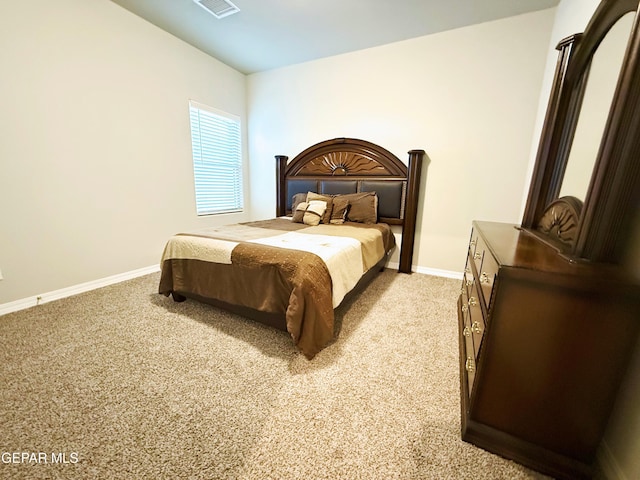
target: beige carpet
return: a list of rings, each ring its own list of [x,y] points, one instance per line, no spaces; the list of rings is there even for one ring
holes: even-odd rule
[[[542,477],[518,465],[460,441],[459,370],[455,304],[459,281],[417,274],[405,275],[385,270],[366,291],[339,311],[337,340],[310,362],[297,352],[287,334],[192,301],[178,304],[156,293],[158,274],[152,275],[0,317],[0,428],[0,478],[193,479],[522,479]],[[22,459],[21,453],[33,454],[23,463],[13,463]]]

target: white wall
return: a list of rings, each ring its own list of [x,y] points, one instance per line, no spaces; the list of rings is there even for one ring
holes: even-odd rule
[[[355,137],[378,143],[406,161],[409,149],[425,149],[430,160],[422,185],[414,266],[460,272],[464,268],[466,250],[472,219],[479,219],[520,223],[520,208],[550,35],[555,8],[274,70],[249,76],[248,95],[251,174],[254,199],[252,210],[256,217],[272,217],[275,210],[274,154],[284,154],[292,157],[315,142],[337,137]]]
[[[600,451],[600,462],[606,478],[625,480],[640,478],[640,384],[636,381],[640,376],[640,345],[639,343],[622,388]],[[553,28],[546,67],[544,84],[541,95],[534,139],[538,138],[541,131],[557,58],[556,45],[561,39],[584,30],[600,2],[599,0],[562,0],[558,6]],[[537,140],[532,145],[531,161],[529,171],[532,171],[537,149]],[[638,269],[640,262],[637,257],[630,259]],[[640,225],[638,225],[638,232],[634,238],[640,239]],[[525,195],[528,189],[529,177],[527,179]],[[522,206],[526,202],[526,194]]]
[[[2,2],[0,9],[0,156],[0,219],[0,268],[5,279],[0,282],[0,304],[157,264],[169,234],[215,222],[229,223],[246,219],[246,215],[198,218],[195,213],[188,108],[190,98],[240,116],[246,128],[246,77],[107,0],[31,0],[24,2]]]

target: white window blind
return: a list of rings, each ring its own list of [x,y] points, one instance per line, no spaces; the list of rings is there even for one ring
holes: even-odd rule
[[[191,101],[189,102],[194,173],[197,215],[204,215],[243,211],[243,187],[240,118]]]

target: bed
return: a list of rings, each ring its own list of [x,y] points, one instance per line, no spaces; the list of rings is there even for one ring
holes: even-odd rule
[[[391,226],[396,225],[402,230],[398,272],[411,273],[423,150],[410,150],[407,165],[386,149],[367,141],[350,138],[338,138],[318,143],[306,149],[290,161],[287,156],[276,155],[276,217],[272,219],[204,229],[194,232],[179,233],[169,238],[162,256],[159,293],[181,302],[189,298],[216,306],[288,332],[296,346],[310,360],[332,340],[334,333],[334,310],[363,289],[387,263],[396,243]]]

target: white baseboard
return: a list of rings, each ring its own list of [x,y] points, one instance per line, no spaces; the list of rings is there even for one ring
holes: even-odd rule
[[[416,267],[412,270],[418,273],[436,276],[454,279],[461,280],[463,279],[463,273],[461,272],[452,271],[439,269],[423,267]]]
[[[604,478],[608,480],[629,480],[618,463],[615,457],[608,446],[605,440],[603,439],[597,453],[597,465]]]
[[[462,280],[463,276],[463,272],[459,272],[446,270],[430,268],[426,267],[412,266],[412,272],[447,278]],[[387,267],[394,269],[398,269],[400,263],[396,262],[389,262]]]
[[[0,316],[9,313],[21,310],[52,301],[82,293],[152,273],[158,272],[160,269],[158,265],[154,265],[92,281],[53,291],[7,303],[0,304]]]

